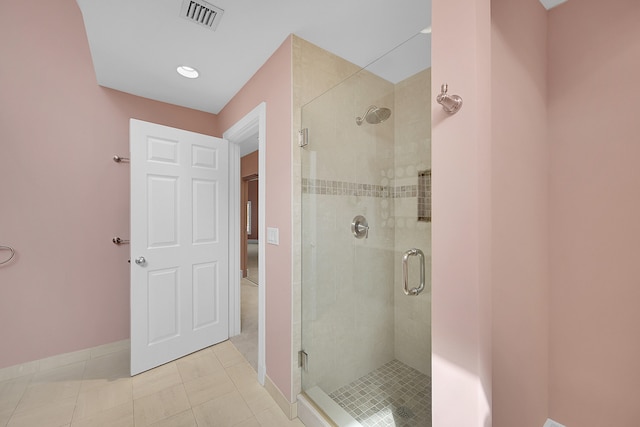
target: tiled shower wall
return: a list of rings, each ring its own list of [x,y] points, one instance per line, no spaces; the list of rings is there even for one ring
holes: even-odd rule
[[[418,221],[418,198],[417,197],[394,198],[395,258],[395,284],[394,288],[395,310],[395,358],[425,374],[431,376],[431,222]],[[431,169],[431,69],[429,68],[396,84],[395,91],[395,138],[394,169],[387,171],[387,177],[395,182],[396,187],[416,188],[419,172]],[[402,290],[402,269],[400,261],[404,252],[412,248],[419,248],[425,253],[426,279],[426,289],[418,296],[406,296]],[[409,287],[417,287],[419,280],[418,257],[409,257]]]

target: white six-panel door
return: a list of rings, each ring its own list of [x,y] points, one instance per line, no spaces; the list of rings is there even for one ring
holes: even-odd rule
[[[131,202],[131,375],[137,374],[228,338],[228,146],[224,140],[142,121],[130,119]]]

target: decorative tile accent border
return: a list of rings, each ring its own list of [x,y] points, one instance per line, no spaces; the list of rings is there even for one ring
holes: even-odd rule
[[[357,196],[390,198],[405,198],[418,196],[418,185],[387,186],[328,180],[302,178],[302,192],[305,194],[313,194],[347,196],[353,195]]]

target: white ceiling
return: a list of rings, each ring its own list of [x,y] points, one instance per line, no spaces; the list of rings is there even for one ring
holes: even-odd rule
[[[390,56],[386,66],[381,64],[374,71],[395,82],[428,66],[429,55],[422,50],[419,55],[410,50],[430,36],[418,36],[405,43],[421,30],[431,25],[431,0],[213,0],[209,2],[225,11],[215,32],[179,17],[183,0],[77,0],[83,15],[97,79],[100,85],[144,97],[217,114],[263,64],[291,33],[363,67],[402,43],[403,47]],[[175,69],[180,65],[189,65],[199,70],[200,78],[192,80],[179,76]]]

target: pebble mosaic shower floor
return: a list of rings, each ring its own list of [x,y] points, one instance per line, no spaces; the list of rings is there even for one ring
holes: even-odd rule
[[[393,360],[372,372],[333,392],[328,395],[353,417],[365,427],[431,427],[431,378],[397,360]]]

